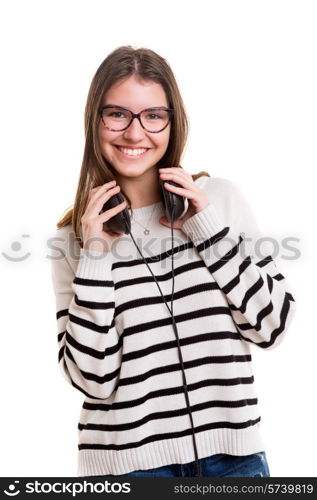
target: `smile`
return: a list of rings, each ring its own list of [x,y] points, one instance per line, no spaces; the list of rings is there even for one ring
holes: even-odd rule
[[[137,158],[141,157],[145,154],[146,154],[149,149],[150,148],[134,148],[134,149],[122,147],[120,146],[115,146],[118,151],[123,155],[126,157],[130,157]]]

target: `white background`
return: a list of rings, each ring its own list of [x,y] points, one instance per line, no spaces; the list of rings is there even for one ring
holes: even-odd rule
[[[316,308],[316,115],[316,59],[317,33],[316,2],[304,0],[196,1],[174,0],[120,2],[92,0],[34,1],[1,1],[0,23],[1,71],[1,159],[2,165],[0,206],[1,220],[1,410],[1,476],[77,476],[77,426],[83,395],[66,382],[58,370],[57,329],[47,240],[55,231],[56,222],[74,201],[84,144],[83,113],[89,86],[96,69],[109,52],[122,45],[151,48],[167,59],[174,71],[190,118],[190,137],[182,166],[192,174],[207,169],[210,175],[227,178],[237,183],[251,204],[263,233],[280,239],[288,237],[298,238],[299,258],[290,261],[280,255],[276,260],[281,272],[287,277],[297,304],[296,316],[283,343],[272,352],[253,348],[253,366],[262,419],[262,429],[271,476],[316,476],[316,321],[314,315]],[[26,260],[12,261],[30,252]]]

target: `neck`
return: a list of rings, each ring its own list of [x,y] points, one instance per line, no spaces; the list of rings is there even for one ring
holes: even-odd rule
[[[117,183],[130,199],[132,209],[144,207],[161,201],[161,196],[158,172],[156,166],[146,172],[142,176],[136,177],[125,177],[117,174]]]

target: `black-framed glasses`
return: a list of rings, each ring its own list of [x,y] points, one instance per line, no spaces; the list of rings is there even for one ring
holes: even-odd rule
[[[134,118],[138,119],[143,129],[151,133],[157,133],[163,131],[167,126],[170,121],[174,111],[172,108],[158,107],[147,108],[138,113],[134,113],[130,110],[126,108],[118,106],[106,105],[100,109],[99,113],[103,123],[106,128],[111,131],[122,131],[127,129],[131,124]]]

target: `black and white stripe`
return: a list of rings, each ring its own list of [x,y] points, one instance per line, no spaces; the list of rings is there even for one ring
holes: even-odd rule
[[[82,473],[108,473],[121,474],[140,467],[149,468],[159,455],[164,463],[177,463],[179,449],[183,449],[181,460],[193,455],[187,440],[192,432],[187,410],[175,336],[170,315],[143,260],[136,256],[128,260],[116,261],[110,252],[92,260],[94,253],[82,248],[76,272],[72,271],[67,258],[53,261],[53,279],[56,295],[58,334],[58,360],[62,373],[69,382],[86,396],[78,425]],[[254,344],[268,350],[280,342],[287,329],[294,311],[294,300],[287,288],[284,276],[278,271],[271,254],[257,261],[250,255],[242,257],[238,251],[244,237],[233,228],[216,226],[214,208],[207,206],[202,217],[198,214],[184,225],[184,242],[174,248],[175,291],[173,297],[173,311],[179,334],[195,431],[199,435],[201,455],[207,450],[209,454],[220,452],[246,454],[259,447],[258,426],[261,419],[254,387],[250,346]],[[148,262],[162,289],[167,303],[171,300],[171,267],[162,265],[170,261],[172,249],[148,257]],[[233,247],[219,255],[210,250],[225,237],[229,237]],[[101,450],[104,455],[91,455]]]

